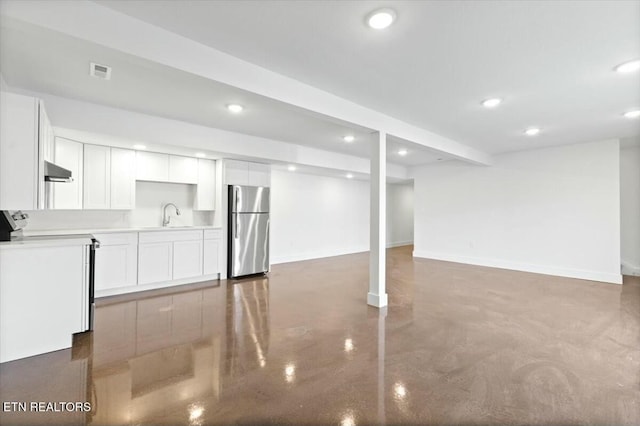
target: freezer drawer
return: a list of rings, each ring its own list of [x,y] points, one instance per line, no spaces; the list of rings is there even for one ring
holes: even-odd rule
[[[231,269],[230,273],[231,277],[235,277],[265,272],[269,269],[269,213],[233,213],[231,216],[231,235],[229,236],[231,240]]]

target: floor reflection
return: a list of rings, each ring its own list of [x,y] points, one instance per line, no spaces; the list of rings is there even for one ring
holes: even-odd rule
[[[269,286],[266,278],[231,283],[221,286],[105,305],[97,307],[89,383],[93,408],[89,424],[129,424],[165,418],[179,407],[187,407],[183,415],[192,423],[203,417],[204,405],[219,399],[223,384],[221,370],[230,380],[252,369],[265,367],[268,361],[269,341]]]
[[[248,280],[235,283],[229,287],[226,296],[227,301],[226,334],[228,344],[225,372],[232,377],[258,367],[264,368],[267,363],[270,333],[269,326],[269,285],[267,279],[262,278],[254,280]]]
[[[101,306],[96,309],[95,331],[93,341],[92,376],[89,380],[92,384],[93,424],[131,424],[162,417],[182,407],[188,407],[184,412],[185,418],[194,421],[202,416],[201,399],[219,399],[221,385],[221,357],[226,318],[224,299],[221,295],[226,289],[222,287],[215,287]]]
[[[414,261],[408,248],[391,249],[389,311],[368,307],[365,303],[368,274],[367,254],[280,265],[266,277],[190,286],[100,301],[96,311],[95,332],[77,336],[73,348],[0,365],[0,400],[5,401],[90,401],[91,412],[24,413],[0,412],[1,425],[115,425],[336,424],[352,426],[375,424],[640,424],[639,383],[640,278],[625,278],[625,286],[616,286],[430,261]]]

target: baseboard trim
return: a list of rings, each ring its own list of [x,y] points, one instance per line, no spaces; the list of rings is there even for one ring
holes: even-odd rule
[[[371,249],[367,246],[357,246],[352,248],[336,250],[331,250],[316,252],[303,253],[272,258],[270,262],[271,265],[301,261],[332,257],[367,252]],[[400,242],[396,242],[387,244],[387,248],[391,248],[409,245],[413,245],[413,241],[404,241]]]
[[[95,298],[99,298],[119,295],[123,294],[139,292],[159,289],[196,283],[215,280],[220,280],[220,274],[211,274],[209,275],[205,275],[169,281],[146,284],[133,285],[100,290],[95,290]]]
[[[358,246],[350,248],[338,250],[332,250],[313,252],[302,253],[277,257],[272,257],[270,263],[271,265],[316,259],[332,257],[365,252],[369,251],[369,247]]]
[[[622,259],[621,264],[621,271],[623,275],[640,276],[640,265],[636,265],[628,261]]]
[[[398,247],[402,246],[413,245],[414,241],[412,240],[408,240],[410,241],[405,241],[389,243],[387,244],[387,248],[391,248]]]
[[[497,259],[490,259],[439,253],[426,251],[414,250],[413,255],[414,257],[438,260],[504,269],[528,272],[549,275],[580,279],[603,282],[615,284],[622,284],[622,274],[566,268],[562,268],[550,266],[528,264]]]

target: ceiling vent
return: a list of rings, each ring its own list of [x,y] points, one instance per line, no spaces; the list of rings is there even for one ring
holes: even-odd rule
[[[90,65],[90,74],[91,76],[106,80],[110,80],[111,74],[111,67],[91,62]]]

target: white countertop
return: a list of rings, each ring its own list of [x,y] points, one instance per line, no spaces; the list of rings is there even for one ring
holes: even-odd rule
[[[208,225],[199,226],[153,227],[140,227],[118,228],[102,228],[80,229],[39,230],[32,230],[24,229],[22,234],[26,237],[41,236],[58,236],[67,235],[90,234],[122,233],[127,232],[175,231],[199,230],[216,229],[222,229],[219,227]]]
[[[25,248],[39,246],[56,246],[79,245],[88,245],[92,243],[92,234],[80,233],[73,235],[49,235],[27,236],[20,236],[14,237],[9,241],[0,241],[0,249],[7,248]]]

